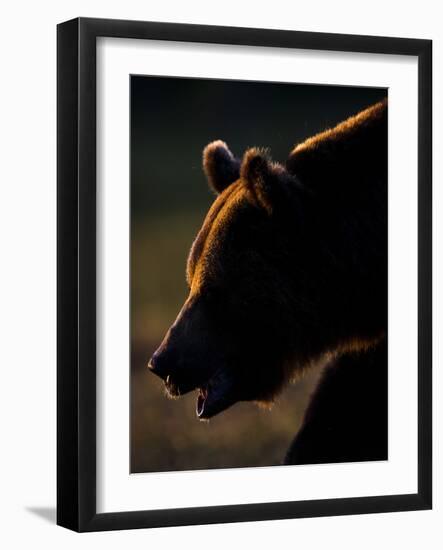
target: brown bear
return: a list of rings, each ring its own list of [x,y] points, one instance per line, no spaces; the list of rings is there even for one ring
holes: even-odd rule
[[[266,150],[253,148],[246,151],[241,161],[234,157],[224,142],[216,141],[206,146],[203,156],[203,168],[211,187],[218,194],[191,248],[186,271],[189,295],[177,318],[148,364],[153,372],[162,377],[170,396],[178,396],[198,388],[197,414],[200,419],[208,419],[241,400],[271,402],[287,383],[318,362],[326,364],[322,377],[305,415],[304,422],[284,459],[287,464],[387,459],[387,101],[381,101],[333,128],[311,138],[294,148],[284,166],[271,161]]]

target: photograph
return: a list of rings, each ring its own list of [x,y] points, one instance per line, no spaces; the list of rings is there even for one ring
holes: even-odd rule
[[[388,88],[160,76],[130,74],[130,474],[140,473],[377,461],[388,461]]]

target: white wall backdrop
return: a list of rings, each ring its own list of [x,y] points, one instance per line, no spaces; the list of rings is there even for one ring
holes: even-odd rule
[[[247,544],[260,550],[278,544],[306,548],[370,549],[395,547],[437,549],[442,545],[443,493],[438,467],[434,472],[435,510],[422,512],[195,527],[77,535],[55,526],[55,335],[56,323],[55,232],[56,72],[56,23],[78,16],[101,17],[365,34],[431,38],[434,43],[434,282],[442,278],[442,224],[437,218],[443,207],[443,164],[440,153],[443,149],[443,34],[439,1],[428,0],[388,3],[384,0],[358,3],[347,0],[300,2],[275,0],[271,3],[231,0],[217,3],[199,0],[150,2],[102,0],[51,1],[6,3],[2,10],[1,50],[0,125],[2,152],[0,167],[0,258],[0,363],[2,371],[0,394],[0,516],[1,520],[0,543],[7,548],[22,548],[29,545],[68,549],[77,547],[94,548],[99,544],[112,548],[162,548],[174,545],[178,548],[194,548],[197,543],[215,550]],[[439,288],[434,288],[434,359],[435,465],[442,465],[442,406],[438,399],[443,389],[440,367],[442,296]]]

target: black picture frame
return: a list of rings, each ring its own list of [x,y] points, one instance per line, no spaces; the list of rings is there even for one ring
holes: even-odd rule
[[[432,256],[432,151],[432,42],[428,40],[209,26],[116,20],[79,18],[59,24],[57,31],[57,141],[57,180],[58,184],[57,219],[57,317],[57,524],[76,531],[92,531],[279,519],[431,509],[432,505]],[[237,505],[111,513],[96,513],[96,189],[96,37],[128,38],[350,52],[406,55],[418,57],[418,383],[418,490],[415,494]]]

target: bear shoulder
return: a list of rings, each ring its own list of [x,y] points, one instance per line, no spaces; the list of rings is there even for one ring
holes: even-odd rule
[[[385,99],[350,117],[333,128],[325,130],[295,146],[291,152],[286,163],[288,172],[296,175],[307,182],[317,182],[328,181],[339,172],[343,178],[363,172],[363,166],[366,174],[379,173],[387,164],[387,100]]]

